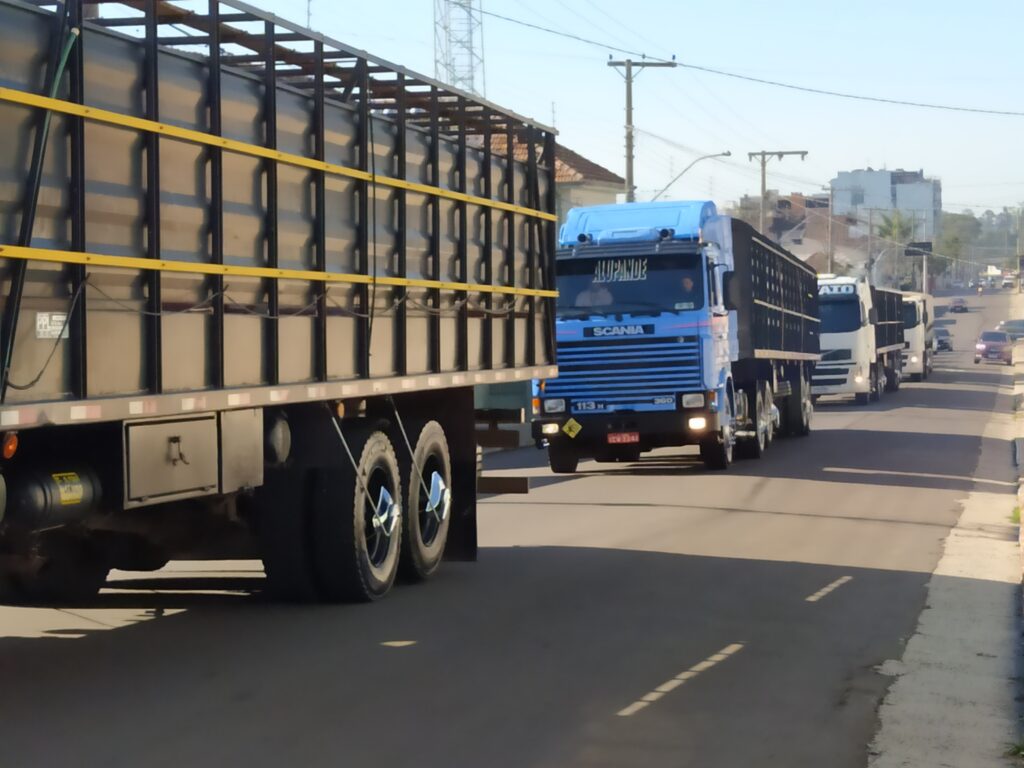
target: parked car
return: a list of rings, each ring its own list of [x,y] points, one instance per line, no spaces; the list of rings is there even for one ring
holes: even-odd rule
[[[983,331],[976,344],[976,350],[974,359],[975,365],[983,361],[1001,363],[1012,366],[1013,344],[1007,331]]]
[[[937,351],[953,351],[952,337],[948,329],[940,327],[936,327],[934,331],[936,348]]]
[[[1024,338],[1024,319],[1012,319],[1002,321],[996,326],[996,330],[1003,331],[1007,333],[1012,341],[1016,342],[1019,338]]]
[[[1002,280],[1001,287],[1005,289],[1013,288],[1015,286],[1015,282],[1013,278],[1009,277],[1004,277]]]
[[[954,297],[949,304],[949,311],[957,313],[966,313],[968,310],[968,306],[966,300],[961,297]]]

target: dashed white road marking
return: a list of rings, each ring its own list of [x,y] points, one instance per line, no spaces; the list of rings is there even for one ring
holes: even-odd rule
[[[736,653],[744,647],[744,643],[733,643],[658,686],[617,713],[621,717],[628,717],[640,711],[660,699],[666,694]]]
[[[837,467],[824,467],[821,471],[834,473],[893,476],[897,477],[909,477],[926,479],[953,480],[1007,487],[1017,487],[1017,482],[980,478],[969,476],[941,474],[924,472],[915,472],[888,470]]]
[[[852,576],[847,575],[837,579],[811,595],[804,599],[807,602],[817,602],[839,587],[853,579]]]

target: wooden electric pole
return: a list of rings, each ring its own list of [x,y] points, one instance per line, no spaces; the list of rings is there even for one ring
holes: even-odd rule
[[[632,90],[635,77],[634,70],[650,67],[676,67],[676,61],[635,61],[629,59],[618,61],[609,60],[606,65],[617,68],[622,67],[624,71],[624,77],[626,85],[626,99],[625,110],[626,114],[625,133],[626,164],[625,179],[625,190],[626,202],[635,202],[634,167],[634,139]]]
[[[770,151],[748,152],[748,159],[752,160],[756,157],[760,159],[761,169],[761,188],[759,230],[762,235],[766,235],[766,197],[767,193],[766,174],[767,161],[774,156],[781,161],[785,155],[800,155],[802,160],[806,158],[807,151],[800,150],[798,151]]]

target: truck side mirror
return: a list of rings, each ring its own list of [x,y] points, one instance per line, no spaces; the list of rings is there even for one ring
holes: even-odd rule
[[[727,310],[739,310],[739,303],[737,294],[739,286],[735,282],[735,271],[728,271],[723,273],[722,279],[724,298],[724,305]]]
[[[868,313],[868,323],[873,325],[878,323],[878,312],[876,307],[872,307]]]

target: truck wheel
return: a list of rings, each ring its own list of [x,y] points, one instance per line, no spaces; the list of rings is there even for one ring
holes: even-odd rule
[[[309,505],[312,483],[315,479],[312,471],[305,469],[268,470],[264,485],[257,489],[251,500],[241,499],[252,509],[254,527],[266,576],[265,592],[271,599],[288,602],[312,602],[319,599],[312,569],[312,556],[309,544],[311,538]]]
[[[775,405],[773,392],[770,384],[766,382],[763,386],[763,402],[766,413],[767,424],[766,439],[766,445],[770,445],[774,440],[776,433],[776,420],[774,414]]]
[[[875,402],[880,401],[883,387],[882,377],[883,379],[882,367],[876,364],[872,369],[870,389],[870,401]]]
[[[67,537],[54,537],[43,544],[41,549],[42,561],[37,570],[29,574],[19,573],[11,577],[13,592],[20,602],[53,605],[80,603],[96,596],[105,583],[110,569],[104,557],[86,541]]]
[[[735,458],[748,459],[754,459],[761,458],[765,451],[768,439],[767,434],[769,427],[770,414],[766,410],[762,392],[759,385],[754,392],[749,392],[745,395],[748,399],[748,407],[755,436],[736,441]]]
[[[451,464],[449,448],[443,429],[437,421],[428,421],[421,431],[413,449],[412,459],[403,470],[404,499],[400,567],[401,575],[411,581],[421,581],[433,574],[441,563],[447,538],[451,505]]]
[[[791,436],[805,436],[810,433],[813,408],[811,400],[810,385],[801,370],[792,383],[791,394],[786,398],[784,414],[785,432]]]
[[[700,444],[700,456],[707,470],[720,471],[727,469],[733,460],[733,441],[720,431],[703,439]]]
[[[901,369],[895,366],[884,368],[885,374],[885,392],[896,392],[900,389],[902,373]]]
[[[383,432],[376,430],[361,435],[355,431],[346,436],[357,466],[325,467],[315,470],[311,498],[311,524],[313,565],[321,597],[329,601],[367,602],[381,598],[390,590],[397,572],[402,531],[401,486],[398,464],[391,442]]]
[[[551,444],[548,448],[548,454],[549,464],[552,471],[557,474],[571,474],[577,471],[579,460],[579,456],[569,448]]]

